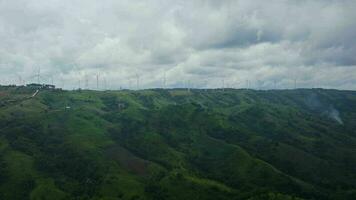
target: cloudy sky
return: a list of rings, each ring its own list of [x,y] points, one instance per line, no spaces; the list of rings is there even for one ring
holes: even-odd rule
[[[356,0],[185,0],[24,0],[0,0],[0,84],[37,82],[36,75],[40,69],[41,82],[53,82],[57,85],[69,89],[84,87],[96,88],[96,73],[99,78],[99,88],[135,88],[137,76],[140,81],[139,88],[163,87],[165,78],[167,87],[222,87],[223,83],[227,87],[246,87],[246,80],[250,81],[250,87],[264,89],[275,88],[293,88],[295,79],[298,87],[320,87],[356,90]]]

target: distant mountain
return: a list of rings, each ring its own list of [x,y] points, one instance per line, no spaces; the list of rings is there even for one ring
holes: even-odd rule
[[[311,199],[356,199],[356,92],[318,89],[278,90],[265,91],[243,90],[188,90],[180,89],[164,90],[160,89],[135,91],[75,91],[41,90],[34,96],[35,90],[27,87],[0,87],[0,199],[26,199],[37,200],[75,199],[112,200],[116,199],[135,200],[180,200],[207,199],[211,200],[228,199],[258,200]]]

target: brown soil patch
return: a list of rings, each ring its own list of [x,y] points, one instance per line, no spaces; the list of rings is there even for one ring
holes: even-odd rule
[[[0,97],[4,97],[9,95],[8,94],[4,92],[1,92],[0,90]]]
[[[147,169],[149,165],[149,161],[143,159],[136,156],[126,149],[118,145],[111,147],[107,150],[107,154],[109,158],[114,160],[119,163],[122,167],[138,175],[143,176],[147,175],[148,174]]]

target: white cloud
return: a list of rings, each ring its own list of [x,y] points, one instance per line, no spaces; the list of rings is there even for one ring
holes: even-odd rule
[[[127,0],[120,1],[110,0],[0,0],[0,83],[17,82],[19,74],[29,82],[34,81],[33,75],[40,66],[44,81],[48,81],[53,75],[57,84],[66,83],[65,88],[74,88],[78,86],[78,79],[84,82],[84,76],[88,77],[91,86],[95,88],[95,75],[99,73],[102,80],[106,79],[112,89],[133,85],[136,74],[140,75],[141,87],[161,87],[165,72],[170,86],[179,87],[184,86],[187,82],[200,87],[220,87],[223,80],[231,85],[242,86],[247,79],[255,83],[259,82],[266,88],[272,87],[275,82],[284,87],[291,87],[294,78],[298,79],[302,87],[320,85],[333,88],[356,89],[354,78],[356,74],[356,43],[354,39],[356,35],[356,2],[351,0],[340,1],[330,0],[300,1],[225,0],[221,1],[209,0],[178,1],[154,0],[141,1]]]

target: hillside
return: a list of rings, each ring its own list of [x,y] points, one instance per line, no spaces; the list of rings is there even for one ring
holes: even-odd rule
[[[195,90],[187,91],[183,89],[127,91],[71,91],[41,90],[36,97],[31,97],[35,90],[23,87],[0,87],[0,199],[42,199],[101,199],[109,200],[120,199],[131,200],[226,199],[260,200],[265,199],[356,199],[356,92],[318,89],[278,90],[262,91],[225,89],[227,90]]]

